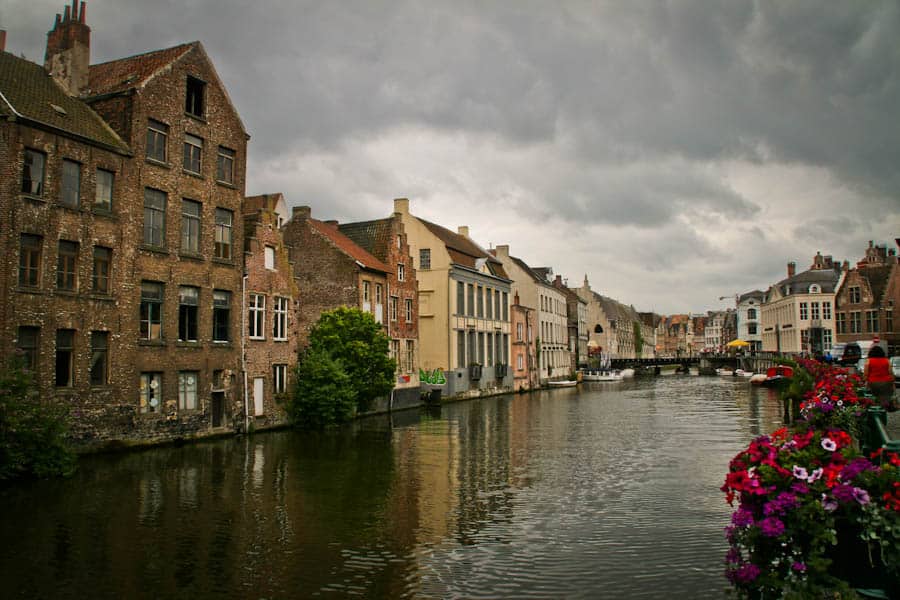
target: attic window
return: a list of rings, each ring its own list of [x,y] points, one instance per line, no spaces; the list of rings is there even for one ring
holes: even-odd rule
[[[49,106],[56,112],[61,115],[65,116],[67,115],[67,111],[62,107],[58,105],[49,102]]]
[[[812,284],[809,289],[809,293],[811,294],[820,293],[821,291],[821,287],[817,284]]]
[[[203,118],[204,114],[204,108],[205,82],[193,77],[187,76],[185,112],[190,115]]]

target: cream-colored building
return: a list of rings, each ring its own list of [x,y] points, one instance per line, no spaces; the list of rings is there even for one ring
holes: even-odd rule
[[[810,269],[799,274],[795,274],[795,262],[788,263],[788,277],[769,288],[761,308],[762,350],[785,353],[822,353],[830,349],[834,338],[834,293],[838,286],[843,273],[839,264],[834,263],[831,256],[817,254]]]
[[[519,258],[509,255],[509,245],[498,245],[492,254],[502,263],[504,270],[512,281],[511,290],[513,294],[518,293],[522,305],[536,309],[537,367],[540,381],[568,378],[571,374],[572,359],[568,339],[568,318],[566,298],[563,292],[552,285],[550,278],[552,271],[548,268],[532,268]]]
[[[420,368],[427,373],[442,372],[445,382],[443,390],[446,395],[479,394],[479,390],[498,391],[512,388],[512,374],[509,368],[510,344],[510,281],[500,262],[480,246],[469,238],[468,227],[460,227],[457,233],[411,214],[409,199],[394,199],[394,212],[403,223],[418,280],[419,312]]]
[[[591,347],[602,350],[602,354],[614,359],[629,359],[652,355],[655,351],[655,335],[653,327],[644,325],[638,312],[632,307],[592,291],[586,274],[583,286],[574,290],[587,304],[588,329],[590,338],[589,343]]]

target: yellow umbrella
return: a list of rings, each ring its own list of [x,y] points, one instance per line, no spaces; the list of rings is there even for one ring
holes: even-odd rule
[[[750,345],[750,343],[746,341],[739,339],[735,339],[728,343],[725,347],[731,348],[746,347]]]

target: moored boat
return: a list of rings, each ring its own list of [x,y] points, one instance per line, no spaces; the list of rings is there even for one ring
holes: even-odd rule
[[[594,370],[581,370],[582,381],[601,382],[621,381],[625,377],[621,371],[613,370],[604,370],[600,369]]]
[[[759,384],[768,387],[775,387],[789,384],[793,376],[793,368],[782,365],[771,367],[766,371],[766,378]]]
[[[576,386],[578,382],[574,380],[556,380],[552,381],[548,381],[547,385],[551,387],[572,387]]]

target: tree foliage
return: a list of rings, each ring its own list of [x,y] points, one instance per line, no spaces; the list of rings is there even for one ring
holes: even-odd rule
[[[68,412],[63,406],[41,403],[31,374],[22,369],[18,357],[14,357],[0,368],[0,481],[21,477],[34,476],[39,478],[72,474],[76,465],[76,457],[66,443],[68,428]]]
[[[357,412],[367,411],[376,397],[390,393],[394,385],[395,361],[388,354],[390,340],[371,314],[355,308],[340,307],[331,311],[324,312],[310,333],[309,346],[298,364],[295,393],[288,410],[295,423],[308,427],[322,427],[348,420]]]

